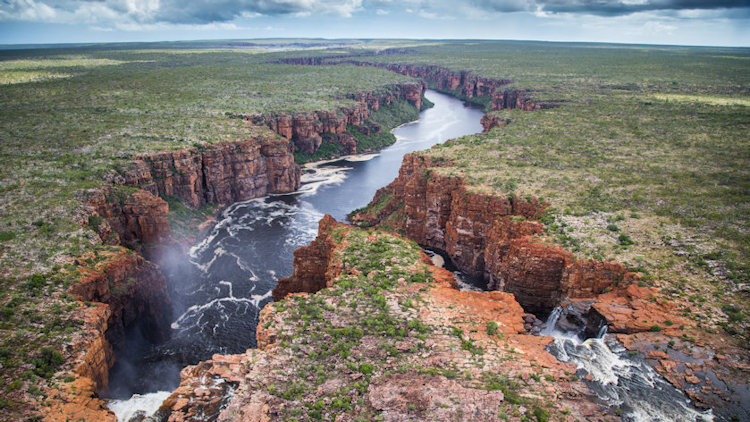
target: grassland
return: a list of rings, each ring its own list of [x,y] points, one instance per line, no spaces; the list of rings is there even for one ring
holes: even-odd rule
[[[501,195],[537,195],[552,205],[547,219],[548,239],[585,258],[620,261],[662,286],[663,291],[694,304],[690,317],[705,321],[708,331],[720,324],[730,335],[741,333],[750,341],[747,323],[750,265],[750,49],[586,45],[504,42],[500,43],[462,43],[412,49],[410,55],[373,57],[367,61],[440,65],[455,70],[469,70],[486,77],[514,80],[513,87],[530,90],[536,100],[564,100],[555,108],[531,112],[508,110],[495,112],[512,123],[483,134],[461,138],[433,148],[426,154],[453,161],[451,166],[438,169],[439,173],[464,177],[475,190]]]
[[[187,43],[66,49],[0,51],[0,163],[0,328],[0,360],[4,385],[0,390],[0,413],[23,412],[29,397],[42,398],[41,384],[61,381],[48,379],[59,359],[42,354],[51,347],[60,350],[74,338],[77,324],[72,316],[75,304],[70,296],[62,295],[76,275],[72,258],[97,252],[102,248],[93,229],[81,225],[81,192],[99,186],[135,154],[183,148],[221,141],[246,139],[261,130],[241,120],[229,118],[226,113],[265,113],[328,110],[352,103],[347,94],[363,91],[377,91],[407,78],[381,70],[354,67],[318,68],[274,64],[279,58],[292,53],[268,53],[268,47],[283,48],[270,42],[250,46],[231,43]],[[169,217],[179,235],[186,235],[187,221],[208,210],[192,212],[168,197],[175,212]]]
[[[555,108],[533,112],[497,111],[512,124],[487,133],[463,138],[433,148],[427,154],[454,162],[438,171],[462,177],[480,192],[541,196],[552,205],[546,220],[548,239],[585,258],[621,261],[676,299],[692,302],[688,316],[705,323],[705,328],[748,337],[750,253],[750,53],[749,49],[627,46],[517,42],[421,42],[399,41],[338,43],[329,51],[318,41],[266,42],[167,43],[163,44],[0,52],[0,265],[0,357],[4,381],[0,412],[17,412],[26,392],[42,397],[39,388],[59,359],[45,347],[65,345],[75,333],[76,323],[68,317],[77,304],[60,294],[73,279],[69,258],[101,249],[94,232],[79,223],[80,191],[102,185],[109,174],[135,154],[248,137],[258,130],[224,114],[322,110],[347,104],[346,93],[375,90],[406,78],[379,69],[348,66],[294,66],[274,64],[279,58],[318,55],[338,56],[364,53],[390,47],[408,48],[411,54],[367,57],[368,61],[438,65],[500,79],[513,79],[515,87],[530,90],[536,100],[562,100]],[[347,288],[364,289],[358,278]],[[299,50],[269,53],[269,49]]]

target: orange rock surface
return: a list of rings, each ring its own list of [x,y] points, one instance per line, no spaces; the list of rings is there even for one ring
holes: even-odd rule
[[[301,169],[294,162],[291,145],[283,139],[272,139],[268,137],[235,142],[224,142],[208,145],[204,148],[162,152],[156,154],[139,156],[125,173],[124,182],[129,185],[139,187],[155,195],[178,196],[189,206],[195,208],[208,203],[222,204],[226,205],[236,202],[264,196],[270,193],[280,193],[291,192],[298,189],[300,184]]]
[[[405,155],[398,178],[377,193],[371,204],[377,204],[390,194],[390,200],[374,215],[361,212],[351,219],[356,224],[371,226],[385,221],[421,245],[445,251],[457,267],[463,271],[488,282],[489,288],[513,293],[526,310],[546,313],[566,298],[594,297],[626,276],[626,270],[618,263],[578,261],[569,253],[555,246],[540,243],[532,236],[543,231],[543,225],[533,220],[543,215],[546,205],[533,198],[522,200],[518,197],[504,198],[471,192],[461,179],[439,176],[429,171],[444,164],[416,154]]]

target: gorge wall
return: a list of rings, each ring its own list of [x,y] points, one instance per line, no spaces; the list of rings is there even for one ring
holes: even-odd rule
[[[367,120],[382,107],[388,107],[401,100],[407,101],[418,110],[422,108],[426,84],[418,82],[394,84],[380,92],[360,92],[348,96],[356,102],[353,106],[341,107],[335,110],[293,113],[280,113],[245,115],[238,116],[258,125],[265,125],[288,141],[292,142],[297,150],[313,155],[321,145],[324,135],[333,142],[341,145],[345,154],[353,154],[359,151],[357,141],[347,130],[348,125],[359,127],[366,131],[373,131],[379,133],[382,129],[378,124],[368,124]]]
[[[508,79],[496,79],[479,76],[470,71],[456,71],[436,65],[397,64],[372,62],[361,59],[350,59],[316,57],[298,58],[282,60],[283,63],[299,65],[314,65],[351,64],[359,66],[372,66],[426,81],[430,87],[453,94],[465,99],[471,100],[483,97],[488,99],[489,110],[519,109],[528,111],[549,108],[553,106],[552,102],[546,102],[534,101],[529,90],[510,88],[506,86],[513,82]]]
[[[137,156],[129,168],[124,169],[122,177],[119,181],[128,185],[138,187],[154,195],[180,197],[187,206],[196,208],[209,203],[225,205],[274,193],[292,192],[299,189],[301,170],[294,162],[293,147],[287,141],[267,136],[263,136],[239,142],[223,142],[196,148]]]
[[[405,156],[399,175],[391,184],[380,190],[367,208],[352,217],[353,223],[363,226],[379,225],[402,232],[409,238],[424,246],[444,251],[460,270],[486,281],[489,289],[513,293],[520,304],[529,312],[546,314],[565,298],[578,298],[593,297],[626,277],[627,271],[618,263],[578,261],[573,255],[554,246],[542,243],[533,236],[543,231],[543,224],[537,221],[545,211],[545,205],[534,198],[521,199],[516,196],[506,198],[471,192],[460,178],[438,176],[430,169],[445,165],[415,153]]]
[[[336,245],[331,236],[333,227],[338,224],[332,216],[326,214],[319,222],[318,236],[307,246],[294,250],[293,273],[290,277],[279,278],[277,286],[273,289],[272,296],[274,301],[279,301],[291,293],[303,292],[308,293],[314,293],[326,287],[328,282],[336,277],[340,272],[340,265],[331,263]]]

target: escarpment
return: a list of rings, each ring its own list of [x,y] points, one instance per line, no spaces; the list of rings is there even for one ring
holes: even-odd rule
[[[319,223],[318,236],[307,246],[299,248],[294,251],[293,274],[288,277],[280,278],[277,285],[273,290],[272,294],[274,302],[281,300],[289,294],[301,292],[314,293],[327,287],[327,283],[336,277],[342,268],[332,262],[335,246],[332,237],[332,229],[339,224],[332,216],[326,214]]]
[[[169,209],[167,202],[147,191],[136,189],[130,189],[114,186],[109,186],[102,189],[93,190],[87,194],[86,205],[91,212],[87,219],[87,225],[95,229],[104,243],[110,245],[120,245],[127,246],[133,249],[140,249],[144,245],[152,245],[161,243],[167,240],[170,232],[167,220]]]
[[[553,101],[537,101],[532,98],[529,90],[506,87],[514,81],[507,79],[496,79],[479,76],[470,71],[457,71],[435,65],[426,65],[383,63],[366,61],[364,58],[320,57],[303,58],[291,59],[284,63],[303,65],[351,64],[359,66],[370,66],[384,69],[407,76],[421,79],[427,82],[429,87],[450,93],[471,100],[479,98],[486,98],[490,110],[518,109],[528,111],[549,108],[553,106]]]
[[[558,361],[543,350],[551,339],[523,334],[524,311],[510,294],[502,292],[469,292],[456,290],[452,272],[433,266],[418,246],[398,236],[378,231],[364,231],[337,223],[327,215],[319,226],[318,238],[295,257],[295,275],[286,281],[287,299],[265,306],[261,312],[257,328],[258,348],[234,355],[213,355],[210,360],[183,369],[180,387],[163,403],[155,417],[165,421],[207,420],[228,421],[286,420],[298,417],[314,420],[373,420],[500,421],[523,400],[527,416],[534,412],[562,420],[615,420],[602,414],[582,380],[569,377],[575,366]],[[296,283],[307,277],[316,278],[327,292],[310,293],[307,285]],[[506,378],[520,380],[505,388]],[[528,389],[517,388],[522,383],[531,385]],[[534,391],[544,391],[543,400]]]
[[[171,310],[171,303],[168,295],[164,276],[156,265],[130,250],[117,246],[85,256],[77,260],[79,279],[69,288],[69,294],[84,304],[78,311],[78,318],[82,323],[80,332],[66,350],[73,380],[47,389],[47,410],[43,416],[46,421],[88,420],[115,421],[115,416],[98,397],[98,392],[106,389],[109,381],[109,371],[115,362],[114,347],[121,345],[125,338],[125,329],[139,323],[142,334],[156,341],[164,338],[168,335]]]
[[[90,257],[99,261],[93,265],[88,265],[85,260],[80,260],[79,272],[83,275],[70,289],[70,293],[80,301],[104,303],[108,308],[108,316],[104,331],[107,343],[112,346],[117,346],[124,340],[125,329],[133,324],[138,323],[142,325],[142,332],[153,341],[160,341],[168,336],[171,313],[171,302],[168,295],[165,279],[157,265],[124,248],[100,253],[99,257]],[[109,345],[102,345],[104,358],[89,362],[87,370],[81,370],[79,374],[91,377],[100,388],[105,388],[108,382],[107,373],[114,361]],[[90,348],[87,352],[98,356],[97,348]]]
[[[613,286],[625,277],[627,271],[618,263],[578,261],[573,255],[554,246],[542,243],[533,236],[543,232],[543,225],[538,221],[547,206],[534,198],[522,199],[516,196],[506,198],[472,192],[460,178],[437,175],[432,169],[444,164],[416,154],[410,154],[405,157],[397,178],[388,186],[380,190],[367,208],[352,217],[353,223],[364,226],[379,225],[402,232],[409,238],[424,246],[445,251],[460,270],[486,281],[489,289],[510,292],[527,311],[544,314],[560,303],[562,299],[592,297]]]
[[[123,180],[127,185],[136,186],[154,195],[165,196],[178,196],[188,206],[196,208],[209,203],[225,205],[274,193],[292,192],[300,187],[301,168],[294,163],[293,147],[284,140],[265,138],[259,138],[236,142],[223,142],[196,148],[137,156],[130,167],[124,171]]]
[[[379,92],[358,92],[349,97],[355,101],[353,105],[339,108],[335,110],[292,113],[277,113],[246,115],[241,116],[255,124],[267,126],[286,140],[292,142],[298,151],[313,155],[320,147],[324,138],[330,142],[339,145],[344,154],[352,154],[363,151],[359,148],[356,140],[348,130],[353,126],[361,130],[372,131],[379,133],[382,129],[378,124],[368,124],[367,120],[382,107],[388,107],[401,100],[406,101],[419,110],[423,104],[423,96],[426,89],[426,84],[418,82],[396,84]]]
[[[470,100],[482,97],[489,98],[489,110],[518,109],[528,111],[544,109],[551,107],[552,103],[535,101],[528,90],[506,87],[513,82],[507,79],[495,79],[478,76],[470,71],[456,71],[434,65],[387,64],[364,62],[353,62],[354,64],[372,66],[386,69],[400,74],[423,79],[428,82],[429,86],[439,90],[449,92]]]

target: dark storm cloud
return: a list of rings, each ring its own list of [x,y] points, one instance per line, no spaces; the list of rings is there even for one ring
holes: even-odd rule
[[[240,16],[329,14],[343,16],[349,16],[361,8],[362,0],[169,0],[0,0],[0,21],[70,22],[81,21],[90,22],[118,20],[139,23],[156,23],[161,22],[195,24],[230,21]]]
[[[711,1],[695,0],[646,0],[642,1],[634,0],[627,1],[607,0],[544,0],[535,2],[543,11],[555,13],[564,13],[587,14],[606,16],[612,16],[625,15],[639,12],[658,11],[701,10],[720,9],[745,8],[750,7],[750,0],[715,0]]]

